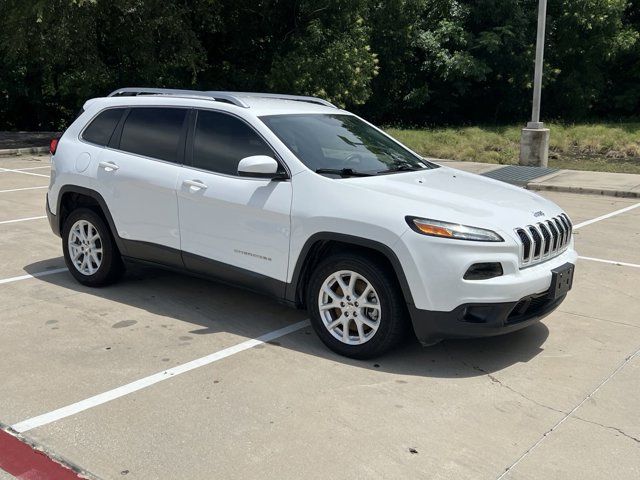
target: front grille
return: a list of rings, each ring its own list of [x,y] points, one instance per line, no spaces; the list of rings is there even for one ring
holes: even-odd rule
[[[540,263],[556,256],[563,252],[569,244],[572,232],[572,224],[566,213],[546,221],[516,229],[516,233],[520,241],[520,263],[522,267],[528,266]]]

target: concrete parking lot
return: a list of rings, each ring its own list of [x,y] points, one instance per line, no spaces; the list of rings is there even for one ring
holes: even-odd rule
[[[48,157],[0,158],[0,423],[99,478],[184,479],[314,478],[557,479],[640,478],[640,212],[638,200],[562,193],[544,193],[567,211],[576,226],[576,246],[580,256],[573,291],[559,309],[539,324],[511,335],[487,339],[447,341],[426,349],[411,341],[389,355],[370,361],[355,361],[330,353],[313,334],[304,314],[242,290],[145,266],[131,266],[122,282],[100,290],[80,286],[65,270],[60,240],[51,233],[43,209],[48,176]]]

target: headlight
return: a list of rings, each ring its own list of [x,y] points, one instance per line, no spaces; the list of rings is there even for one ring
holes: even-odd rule
[[[431,236],[473,241],[494,242],[501,242],[505,240],[495,232],[490,230],[469,226],[429,219],[407,216],[405,218],[409,226],[418,233]]]

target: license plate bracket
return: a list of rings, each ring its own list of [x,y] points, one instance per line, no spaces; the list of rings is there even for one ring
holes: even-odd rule
[[[552,270],[552,278],[549,293],[549,298],[555,300],[561,297],[571,290],[572,287],[575,265],[570,263],[566,263]]]

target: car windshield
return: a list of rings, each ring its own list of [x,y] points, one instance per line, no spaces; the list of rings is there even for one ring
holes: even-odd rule
[[[309,168],[321,174],[344,176],[364,176],[434,168],[438,166],[417,156],[363,121],[353,115],[335,114],[294,114],[265,116],[260,118],[296,156]]]

